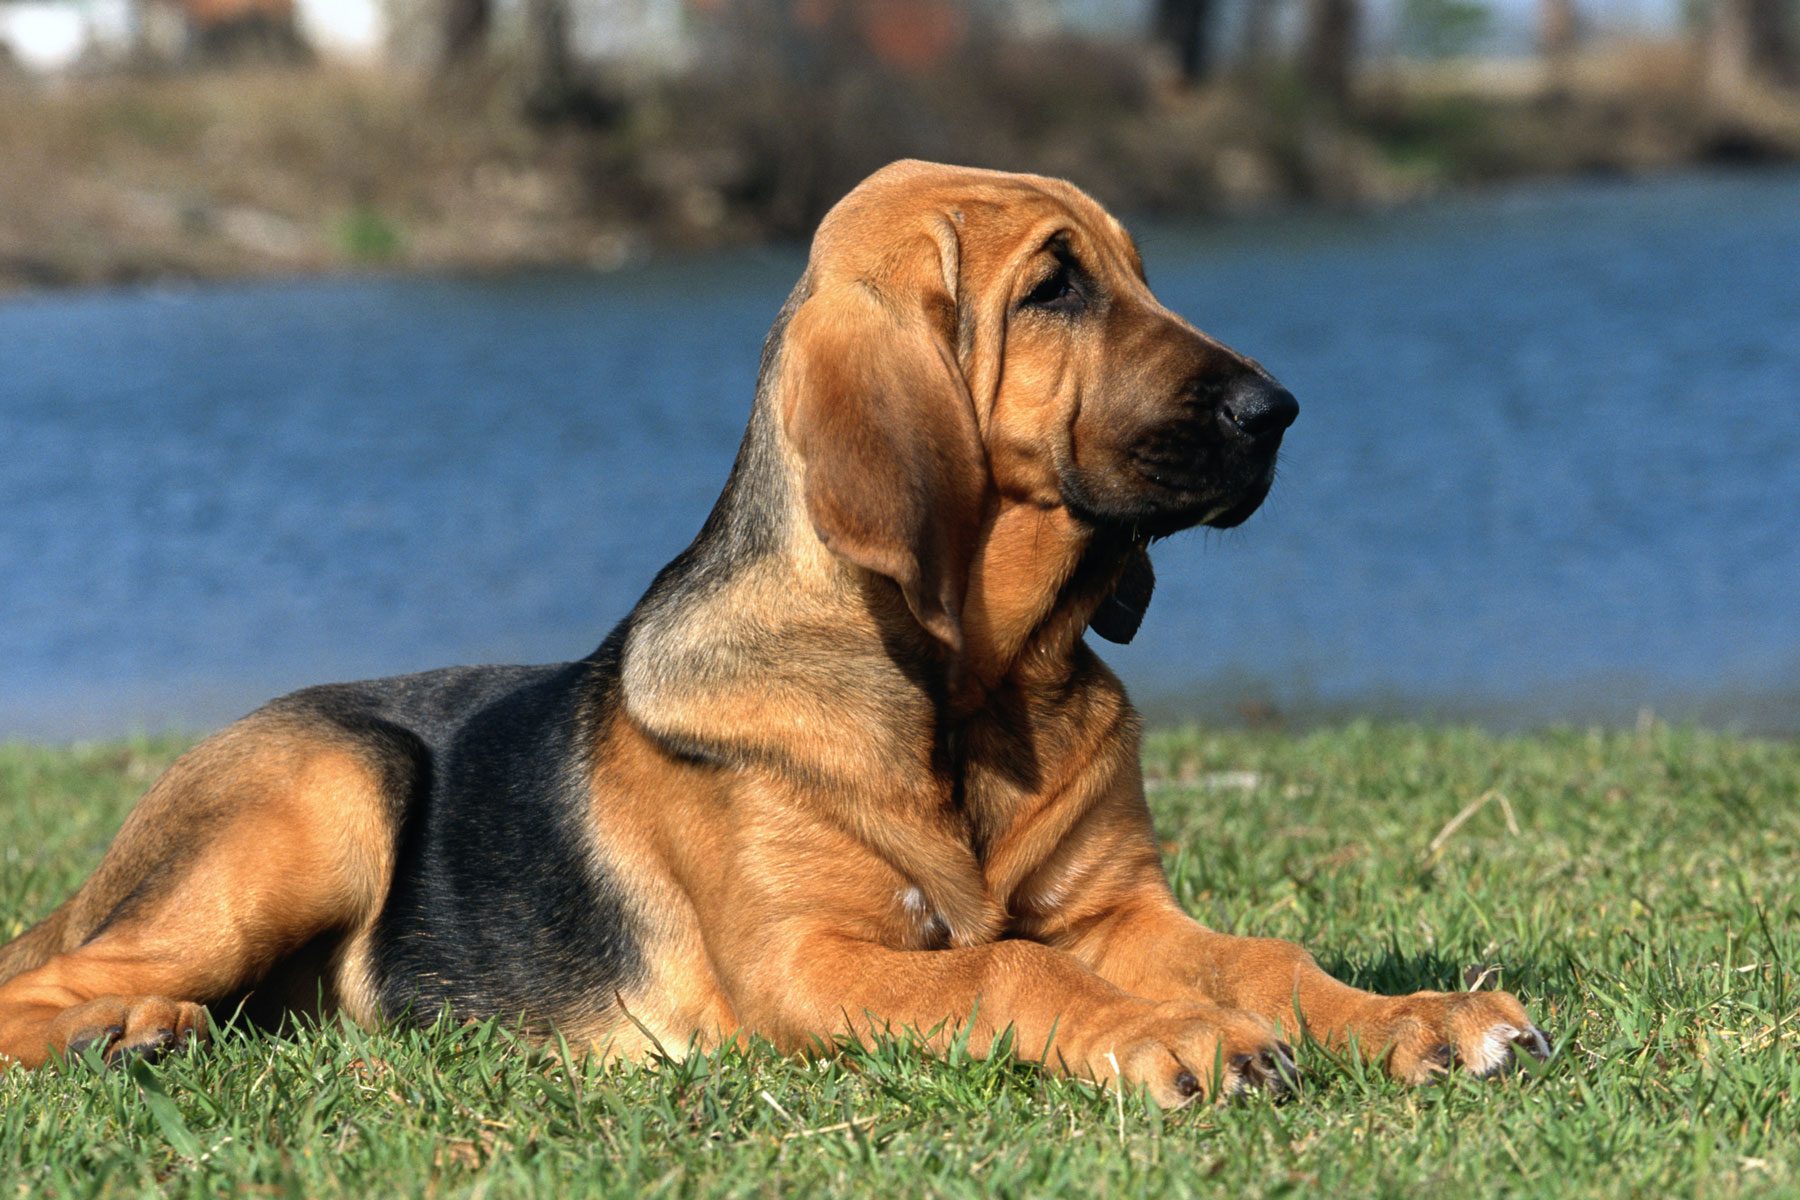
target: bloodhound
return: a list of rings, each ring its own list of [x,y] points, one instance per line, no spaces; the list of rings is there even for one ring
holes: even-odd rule
[[[1087,195],[1057,180],[904,161],[875,173],[821,222],[806,270],[767,338],[748,428],[724,491],[702,529],[595,652],[569,665],[459,668],[309,689],[273,701],[182,756],[139,802],[91,879],[51,916],[0,950],[0,1055],[28,1066],[93,1046],[109,1061],[204,1038],[211,1010],[336,1011],[357,1022],[496,1014],[602,1054],[631,1056],[758,1035],[793,1051],[909,1028],[936,1046],[963,1032],[976,1054],[1008,1047],[1057,1071],[1144,1089],[1165,1106],[1205,1093],[1288,1089],[1298,1034],[1379,1054],[1394,1076],[1422,1082],[1458,1063],[1485,1074],[1548,1046],[1517,1000],[1500,992],[1370,994],[1332,979],[1296,944],[1212,932],[1181,911],[1165,879],[1140,777],[1137,716],[1083,633],[1129,639],[1150,596],[1149,543],[1189,526],[1236,526],[1262,502],[1296,401],[1263,370],[1157,303],[1127,232]]]

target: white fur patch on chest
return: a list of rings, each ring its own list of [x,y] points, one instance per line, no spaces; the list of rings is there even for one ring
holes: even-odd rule
[[[923,891],[916,886],[910,886],[898,892],[898,902],[919,947],[923,949],[941,949],[949,946],[952,932],[941,916],[934,911]]]

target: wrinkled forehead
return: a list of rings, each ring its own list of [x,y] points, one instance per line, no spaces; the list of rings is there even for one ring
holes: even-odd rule
[[[997,268],[1038,251],[1054,239],[1064,239],[1074,251],[1099,260],[1094,264],[1141,276],[1143,267],[1134,242],[1118,221],[1087,194],[1062,179],[907,161],[893,164],[866,178],[825,216],[814,239],[812,257],[814,267],[848,266],[856,272],[880,271],[914,249],[922,237],[954,239],[965,269]]]

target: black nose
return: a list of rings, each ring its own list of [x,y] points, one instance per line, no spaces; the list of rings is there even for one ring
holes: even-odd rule
[[[1292,425],[1300,408],[1292,394],[1271,380],[1257,376],[1243,376],[1229,387],[1223,399],[1223,413],[1237,428],[1250,437],[1261,437],[1280,433]]]

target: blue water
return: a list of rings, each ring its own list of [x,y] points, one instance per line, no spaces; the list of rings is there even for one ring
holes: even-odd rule
[[[1292,216],[1203,231],[1143,230],[1152,283],[1166,302],[1272,369],[1303,402],[1270,504],[1238,532],[1183,534],[1158,548],[1158,594],[1136,645],[1103,648],[1153,715],[1228,716],[1247,702],[1304,718],[1349,712],[1466,717],[1507,725],[1632,719],[1640,710],[1758,730],[1800,731],[1800,175],[1769,174],[1535,188],[1370,216]],[[749,403],[759,343],[801,263],[797,249],[647,265],[612,274],[312,281],[58,294],[0,304],[0,734],[57,739],[161,728],[204,729],[296,685],[463,662],[555,660],[588,651],[699,525],[728,469]]]

